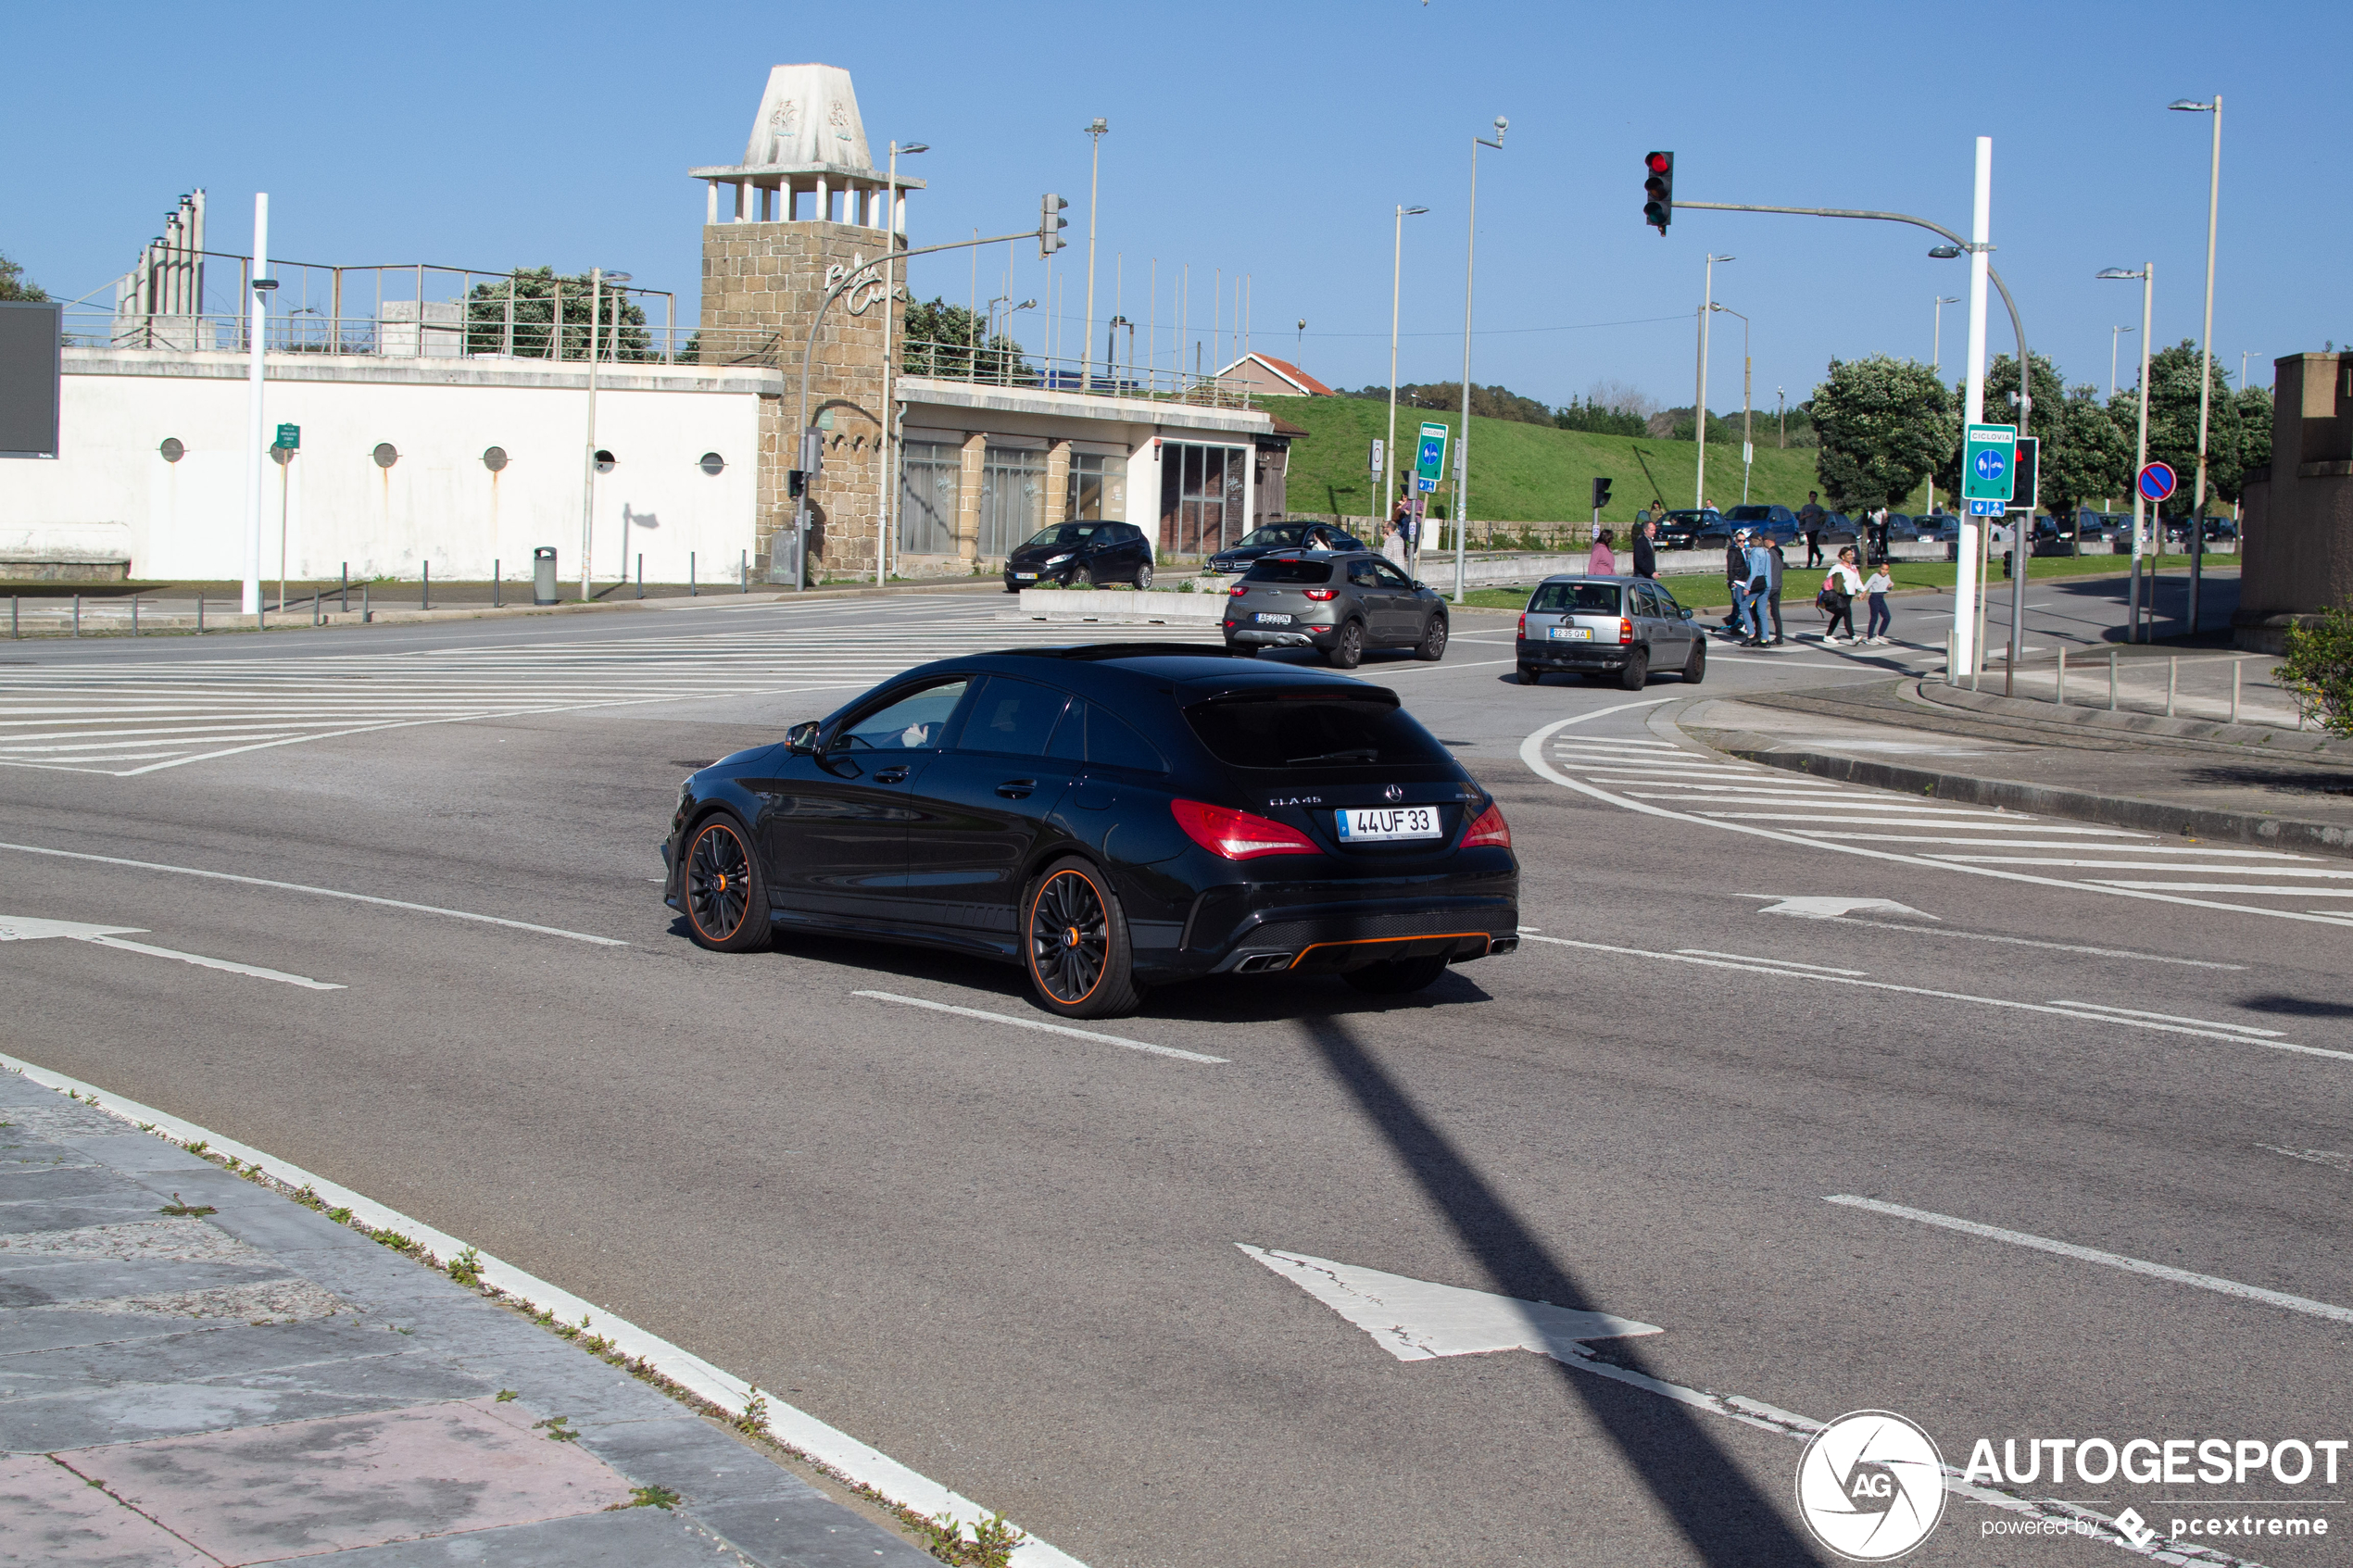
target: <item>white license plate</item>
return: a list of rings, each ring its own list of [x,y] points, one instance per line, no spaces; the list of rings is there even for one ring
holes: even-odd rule
[[[1549,640],[1579,641],[1591,641],[1593,635],[1592,628],[1580,626],[1565,626],[1555,625],[1548,629]]]
[[[1017,571],[1011,574],[1015,581],[1029,581],[1035,579],[1037,573]]]
[[[1339,837],[1345,842],[1361,842],[1438,838],[1441,834],[1438,807],[1421,807],[1342,809],[1336,813]]]
[[[1273,625],[1290,625],[1293,620],[1292,615],[1265,612],[1257,612],[1254,617],[1256,623]]]

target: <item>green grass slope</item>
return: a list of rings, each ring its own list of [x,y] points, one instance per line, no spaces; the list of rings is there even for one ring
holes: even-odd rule
[[[1590,482],[1598,475],[1614,481],[1613,499],[1603,521],[1626,525],[1655,494],[1643,462],[1671,508],[1692,505],[1695,454],[1691,443],[1585,433],[1474,416],[1471,433],[1469,516],[1476,521],[1531,522],[1583,521],[1590,516]],[[1376,515],[1366,467],[1370,440],[1386,436],[1387,403],[1354,398],[1271,397],[1257,400],[1259,406],[1310,433],[1292,445],[1287,484],[1288,508],[1294,514]],[[1771,421],[1761,418],[1749,499],[1799,507],[1809,489],[1818,489],[1814,448],[1773,448]],[[1743,496],[1740,448],[1718,444],[1708,449],[1708,492],[1719,508],[1739,504]],[[1397,441],[1409,459],[1422,421],[1430,419],[1457,431],[1460,415],[1399,408]],[[1451,479],[1433,499],[1451,502]]]

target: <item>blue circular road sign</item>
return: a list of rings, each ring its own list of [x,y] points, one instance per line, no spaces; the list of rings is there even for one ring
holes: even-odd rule
[[[1975,458],[1975,467],[1978,478],[1990,482],[1998,482],[2006,472],[2008,465],[2007,458],[2001,451],[1992,448],[1980,450]]]
[[[2140,470],[2137,481],[2138,489],[2143,496],[2151,502],[2161,502],[2174,494],[2178,484],[2177,476],[2170,465],[2160,461],[2152,461]]]

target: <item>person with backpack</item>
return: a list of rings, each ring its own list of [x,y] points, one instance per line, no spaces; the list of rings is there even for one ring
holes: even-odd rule
[[[1839,626],[1843,623],[1846,634],[1844,641],[1858,642],[1852,621],[1852,598],[1861,592],[1862,585],[1856,565],[1856,550],[1851,546],[1840,547],[1837,560],[1826,576],[1817,602],[1829,617],[1822,641],[1828,646],[1839,646],[1843,640],[1838,634]]]

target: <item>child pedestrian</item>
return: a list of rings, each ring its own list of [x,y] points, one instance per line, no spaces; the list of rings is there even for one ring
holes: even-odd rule
[[[1847,640],[1857,641],[1852,621],[1852,598],[1861,591],[1861,582],[1856,568],[1856,552],[1852,546],[1840,547],[1837,558],[1824,580],[1819,601],[1829,618],[1823,639],[1826,645],[1836,646],[1842,642],[1837,630],[1843,622]]]
[[[1886,632],[1892,627],[1892,617],[1885,599],[1892,584],[1887,567],[1883,562],[1863,582],[1862,588],[1868,598],[1868,613],[1866,643],[1883,645],[1889,641]]]

